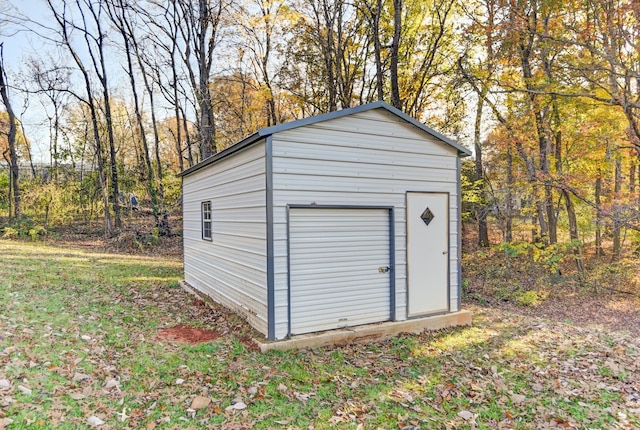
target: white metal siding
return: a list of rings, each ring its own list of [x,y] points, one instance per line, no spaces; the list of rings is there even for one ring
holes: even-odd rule
[[[457,153],[455,149],[425,134],[396,116],[381,108],[277,133],[272,136],[273,148],[273,170],[275,301],[276,339],[287,336],[288,327],[287,288],[287,204],[349,205],[390,206],[395,207],[396,281],[396,320],[406,319],[406,191],[446,192],[450,194],[449,220],[450,306],[451,311],[458,311],[457,258],[458,253],[457,222]]]
[[[390,273],[381,273],[378,268],[390,266],[389,210],[383,209],[291,208],[290,213],[289,229],[290,251],[291,329],[292,335],[390,320]]]
[[[185,279],[191,286],[211,296],[217,301],[246,316],[253,326],[266,335],[267,329],[266,208],[265,145],[264,141],[184,177],[183,182],[184,264]],[[212,205],[212,242],[201,239],[201,201],[210,200]]]

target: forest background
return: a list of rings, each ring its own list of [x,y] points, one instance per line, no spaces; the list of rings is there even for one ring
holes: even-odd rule
[[[131,242],[142,248],[181,231],[174,217],[180,214],[181,191],[178,173],[260,128],[381,99],[473,149],[474,157],[463,162],[463,206],[466,252],[476,253],[466,271],[480,270],[484,248],[498,256],[502,275],[539,270],[550,283],[562,276],[579,288],[608,286],[640,248],[640,4],[632,0],[579,1],[519,0],[34,0],[24,3],[0,0],[0,38],[3,48],[22,43],[26,34],[43,48],[36,53],[0,58],[0,226],[5,237],[22,236],[37,240],[65,227],[86,233],[98,231],[108,239],[121,239],[130,224],[137,227]],[[540,300],[539,277],[527,276],[501,293],[526,303]],[[617,285],[638,283],[631,271]],[[483,282],[499,278],[485,268]],[[137,196],[140,211],[133,211],[131,196]],[[148,215],[148,223],[140,226],[140,217]]]

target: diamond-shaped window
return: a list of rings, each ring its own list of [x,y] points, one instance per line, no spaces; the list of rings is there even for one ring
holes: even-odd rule
[[[421,218],[427,226],[428,226],[435,216],[429,208],[427,207],[420,216]]]

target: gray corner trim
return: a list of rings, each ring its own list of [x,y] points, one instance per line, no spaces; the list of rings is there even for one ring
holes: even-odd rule
[[[381,108],[386,110],[414,126],[457,150],[458,156],[464,157],[472,155],[471,151],[453,140],[434,130],[403,112],[396,108],[382,101],[375,102],[354,107],[280,124],[260,129],[242,140],[219,152],[178,174],[178,176],[185,176],[231,155],[257,142],[263,138],[270,136],[274,134],[303,126],[310,125],[359,113]]]
[[[396,321],[396,305],[397,301],[396,292],[396,260],[395,231],[395,212],[393,207],[389,209],[389,240],[390,262],[390,302],[391,310],[390,317],[391,321]]]
[[[461,311],[462,295],[462,210],[461,206],[462,202],[461,193],[461,161],[459,157],[456,164],[457,172],[457,221],[457,241],[458,245],[457,258],[458,298],[458,311]]]
[[[267,286],[268,340],[271,341],[275,340],[275,293],[274,252],[273,199],[273,170],[272,147],[272,141],[271,136],[267,136],[265,144],[265,164],[266,198],[266,226],[267,256]]]

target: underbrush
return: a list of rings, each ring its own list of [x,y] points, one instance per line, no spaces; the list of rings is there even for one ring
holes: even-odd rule
[[[182,221],[181,214],[174,214],[169,216],[170,235],[161,234],[152,214],[145,211],[138,212],[126,212],[122,214],[122,226],[110,237],[105,237],[103,220],[74,219],[63,225],[52,225],[47,228],[30,217],[24,216],[17,220],[10,220],[6,218],[0,218],[0,238],[22,241],[36,242],[41,241],[54,244],[70,245],[80,247],[89,246],[93,249],[105,252],[123,252],[137,254],[158,254],[170,256],[182,255]]]
[[[0,237],[7,239],[16,239],[14,238],[29,239],[32,241],[37,241],[42,238],[47,236],[48,232],[44,226],[33,221],[32,219],[24,217],[20,219],[5,223],[0,223]]]
[[[574,244],[560,244],[544,247],[540,245],[527,243],[508,243],[484,249],[468,252],[463,255],[463,292],[467,298],[481,302],[485,301],[498,300],[529,307],[535,307],[547,300],[571,294],[598,295],[605,293],[622,293],[636,296],[640,294],[640,283],[637,274],[640,270],[640,264],[637,259],[630,255],[613,264],[608,256],[598,256],[587,247],[583,251],[580,262],[584,270],[579,270]]]

